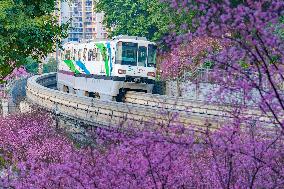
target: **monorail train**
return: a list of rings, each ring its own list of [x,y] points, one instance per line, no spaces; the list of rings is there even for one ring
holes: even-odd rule
[[[83,96],[98,97],[104,100],[113,100],[122,101],[126,92],[130,90],[147,92],[151,93],[155,82],[156,66],[156,56],[157,48],[155,43],[149,41],[145,38],[128,36],[119,36],[109,40],[93,41],[85,43],[70,42],[65,44],[63,47],[64,51],[61,52],[61,60],[58,66],[57,86],[59,90]]]

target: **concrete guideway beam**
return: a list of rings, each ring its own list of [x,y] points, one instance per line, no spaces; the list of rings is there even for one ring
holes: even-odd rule
[[[126,95],[125,102],[135,104],[139,104],[143,105],[175,110],[181,112],[188,112],[195,113],[203,115],[221,117],[231,119],[235,116],[231,113],[235,111],[239,107],[234,107],[227,105],[214,104],[212,103],[208,104],[201,102],[191,100],[184,98],[178,98],[168,97],[163,95],[159,95],[142,93],[132,92],[128,92]],[[249,117],[261,120],[260,121],[268,124],[274,121],[273,115],[265,115],[255,107],[250,107],[246,109],[242,109],[241,115],[248,118]]]
[[[106,125],[114,124],[118,125],[121,123],[127,124],[135,122],[140,125],[144,122],[154,121],[157,123],[166,123],[170,122],[175,111],[170,111],[165,114],[161,114],[162,109],[155,107],[149,107],[137,104],[132,104],[104,101],[92,98],[66,93],[45,87],[44,84],[47,83],[51,86],[52,80],[56,85],[56,73],[31,77],[28,81],[27,88],[27,100],[43,107],[50,111],[58,110],[61,115],[72,117],[75,119],[87,121],[90,123],[103,123]],[[171,122],[178,123],[182,123],[187,125],[191,124],[204,126],[207,121],[194,115],[180,114],[179,119]],[[217,121],[213,120],[216,126]],[[48,79],[48,82],[44,81]]]
[[[167,124],[170,122],[173,124],[183,124],[189,127],[192,125],[198,126],[202,130],[207,129],[208,121],[211,125],[211,129],[217,129],[222,124],[229,118],[222,116],[206,115],[206,113],[199,113],[205,110],[202,106],[195,105],[197,113],[191,113],[184,111],[180,111],[182,108],[181,104],[179,109],[173,109],[176,108],[169,103],[167,111],[162,108],[163,102],[168,102],[173,99],[166,100],[166,98],[161,102],[159,100],[157,95],[141,96],[145,101],[137,104],[137,98],[132,97],[132,101],[133,102],[123,103],[111,101],[105,101],[83,96],[78,96],[74,94],[67,93],[53,89],[45,87],[45,84],[49,86],[54,85],[56,86],[56,73],[49,73],[51,74],[46,74],[29,78],[27,85],[27,98],[29,102],[39,105],[50,111],[58,111],[63,116],[70,117],[76,120],[90,123],[96,125],[100,124],[106,126],[118,126],[135,124],[139,127],[143,125],[142,122],[154,122],[156,124]],[[178,113],[178,119],[172,121],[172,117]],[[131,100],[130,96],[134,94],[129,93],[127,97]],[[149,105],[144,105],[143,103],[147,103]],[[151,98],[155,99],[150,102]]]

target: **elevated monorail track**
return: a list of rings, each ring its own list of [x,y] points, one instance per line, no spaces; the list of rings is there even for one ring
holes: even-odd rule
[[[273,115],[265,115],[255,107],[245,108],[234,106],[223,105],[211,103],[206,103],[180,97],[171,97],[163,95],[140,93],[130,91],[126,94],[125,103],[138,104],[143,105],[151,107],[158,107],[167,110],[174,110],[180,112],[186,112],[194,114],[206,115],[208,117],[212,117],[216,116],[222,118],[233,119],[236,115],[239,110],[239,116],[246,118],[252,118],[258,119],[258,121],[270,123],[273,119]]]
[[[55,89],[56,83],[56,73],[51,73],[29,78],[27,84],[27,98],[30,103],[38,105],[50,111],[57,112],[62,116],[93,125],[99,125],[105,127],[121,127],[134,125],[139,127],[143,127],[144,123],[159,124],[183,124],[187,126],[195,125],[199,127],[199,129],[206,129],[209,122],[212,129],[217,128],[225,121],[228,119],[228,115],[224,114],[221,109],[214,105],[206,105],[199,103],[187,101],[184,99],[175,99],[162,96],[147,94],[138,94],[130,92],[126,96],[126,103],[115,102],[111,101],[104,101],[89,97],[80,96],[59,91]],[[178,119],[173,119],[177,113],[178,115]],[[185,109],[191,107],[191,112]]]

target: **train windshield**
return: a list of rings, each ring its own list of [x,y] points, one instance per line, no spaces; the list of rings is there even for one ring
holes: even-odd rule
[[[147,66],[150,67],[156,67],[156,58],[157,50],[157,46],[150,44],[149,43],[148,50],[148,62]]]
[[[137,64],[137,57],[138,45],[137,43],[125,42],[119,42],[118,44],[116,58],[116,62],[117,64],[126,65],[136,66]]]

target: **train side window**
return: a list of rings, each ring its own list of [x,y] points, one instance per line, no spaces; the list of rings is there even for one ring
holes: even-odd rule
[[[74,49],[73,58],[74,62],[77,58],[77,51],[78,50]]]
[[[102,56],[100,52],[98,52],[97,57],[97,61],[101,61],[102,60]]]
[[[99,49],[95,48],[94,50],[93,59],[95,61],[101,61],[101,55]]]
[[[70,50],[66,50],[65,55],[65,60],[70,60],[71,58],[71,51]]]
[[[95,47],[93,50],[93,58],[92,56],[93,60],[93,61],[97,61],[97,49]]]
[[[81,60],[82,60],[82,49],[79,49],[78,52],[78,59]]]
[[[93,54],[93,50],[90,49],[88,52],[88,61],[92,61]]]
[[[72,50],[70,52],[70,60],[73,60],[74,55],[74,51],[72,47]]]
[[[149,43],[148,50],[148,65],[146,66],[151,67],[156,67],[156,58],[157,50],[157,46],[150,44]]]
[[[86,61],[87,60],[86,55],[87,57],[87,48],[84,48],[83,57],[83,61]]]

